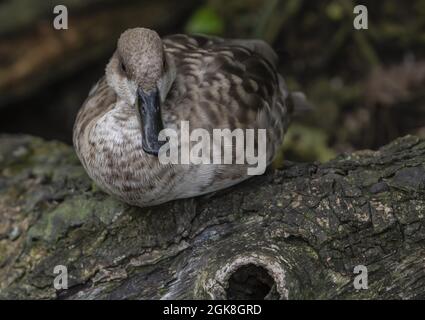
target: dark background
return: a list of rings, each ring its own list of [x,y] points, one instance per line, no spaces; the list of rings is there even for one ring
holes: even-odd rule
[[[141,26],[155,29],[161,35],[183,32],[216,34],[224,37],[261,38],[269,42],[279,54],[281,62],[280,70],[291,89],[304,91],[315,108],[312,112],[299,116],[293,123],[283,148],[285,158],[303,161],[327,161],[339,153],[362,149],[375,149],[399,136],[411,134],[425,137],[425,0],[398,0],[364,1],[334,0],[309,1],[305,0],[214,0],[207,1],[191,0],[168,1],[162,0],[63,0],[59,1],[33,0],[0,0],[0,133],[25,133],[71,143],[73,123],[77,112],[91,87],[104,72],[104,68],[114,49],[118,36],[127,28]],[[69,30],[55,30],[53,26],[53,7],[58,4],[66,5],[69,13]],[[369,13],[369,29],[357,31],[353,26],[353,7],[357,4],[366,5]]]

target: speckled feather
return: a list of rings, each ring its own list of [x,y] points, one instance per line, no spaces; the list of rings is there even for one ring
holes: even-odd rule
[[[188,120],[192,129],[203,128],[210,132],[214,129],[263,128],[267,130],[267,162],[271,163],[288,126],[291,112],[288,101],[288,93],[282,77],[277,73],[277,59],[275,53],[265,42],[258,40],[227,40],[215,37],[178,35],[172,35],[162,39],[165,60],[159,71],[163,73],[159,85],[165,87],[161,105],[164,127],[179,129],[181,120]],[[121,92],[131,91],[131,87],[114,89],[107,77],[125,77],[117,67],[108,68],[105,76],[93,88],[78,114],[74,129],[74,143],[77,154],[89,175],[102,189],[128,203],[142,207],[159,204],[175,199],[196,196],[228,187],[249,178],[246,165],[165,165],[160,163],[157,157],[145,153],[142,148],[141,129],[131,95],[125,100]],[[152,82],[148,67],[143,74]],[[144,60],[132,53],[131,59]],[[115,63],[112,57],[110,65]]]

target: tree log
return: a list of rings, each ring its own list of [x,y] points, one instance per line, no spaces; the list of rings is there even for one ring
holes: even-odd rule
[[[287,162],[282,170],[269,170],[266,175],[253,178],[235,187],[210,195],[168,203],[157,207],[142,209],[125,205],[100,191],[86,175],[71,147],[57,142],[46,142],[33,136],[0,136],[0,299],[37,299],[235,299],[240,298],[295,299],[400,299],[425,298],[425,141],[413,136],[401,138],[377,151],[363,151],[341,156],[327,163],[296,164]],[[52,284],[56,275],[52,272],[57,265],[67,266],[69,281],[68,290],[56,290]],[[355,290],[353,283],[356,276],[353,272],[356,265],[365,265],[368,271],[368,289]]]

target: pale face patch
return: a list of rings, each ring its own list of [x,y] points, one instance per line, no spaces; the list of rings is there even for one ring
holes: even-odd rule
[[[136,100],[137,90],[137,84],[133,81],[128,78],[122,68],[116,52],[112,57],[106,68],[106,78],[109,86],[114,89],[117,95],[129,105],[134,105]]]

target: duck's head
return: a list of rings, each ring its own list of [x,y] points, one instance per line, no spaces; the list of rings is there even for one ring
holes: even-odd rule
[[[134,28],[126,31],[121,35],[118,41],[117,48],[106,68],[106,77],[109,85],[113,88],[120,99],[125,101],[127,105],[131,105],[140,117],[141,128],[142,132],[142,143],[144,151],[151,154],[157,155],[160,147],[163,144],[158,141],[158,136],[163,127],[160,104],[165,97],[170,87],[170,72],[166,72],[167,66],[167,60],[165,56],[162,41],[158,34],[152,30],[144,28]]]

